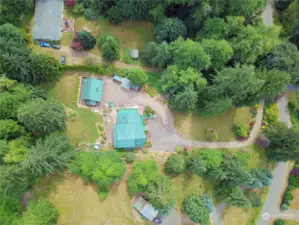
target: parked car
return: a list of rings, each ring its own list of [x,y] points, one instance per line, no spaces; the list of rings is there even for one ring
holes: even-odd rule
[[[60,45],[56,44],[52,44],[54,45],[50,46],[54,49],[60,49]]]
[[[49,48],[50,47],[50,43],[46,42],[40,42],[40,46],[43,47]]]
[[[63,64],[63,66],[66,62],[66,58],[67,57],[63,56],[61,58],[61,64]]]

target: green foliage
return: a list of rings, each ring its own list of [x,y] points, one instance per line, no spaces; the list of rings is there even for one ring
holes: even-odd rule
[[[184,157],[180,155],[175,154],[171,154],[173,155],[170,155],[164,165],[164,170],[167,174],[174,175],[180,174],[184,172],[185,168],[185,164]]]
[[[22,126],[18,125],[16,121],[12,120],[0,120],[0,139],[12,139],[17,137],[23,134],[24,133],[24,129]]]
[[[202,29],[197,35],[197,40],[199,41],[203,39],[214,39],[219,40],[227,38],[228,35],[230,31],[230,26],[226,23],[224,19],[220,18],[210,18],[206,20]]]
[[[293,44],[286,42],[284,42],[279,45],[278,45],[270,51],[270,53],[266,55],[264,59],[260,62],[260,66],[264,66],[265,67],[269,70],[276,70],[288,72],[291,77],[291,82],[294,83],[298,81],[299,79],[298,72],[297,74],[298,69],[299,59],[299,52],[296,46]],[[275,72],[277,74],[273,74],[280,77],[280,75]],[[283,81],[285,80],[284,78]]]
[[[190,111],[195,110],[198,99],[198,93],[191,88],[187,88],[183,91],[178,93],[174,96],[172,101],[171,104],[175,109],[183,111]]]
[[[144,115],[147,116],[152,116],[156,114],[156,113],[150,106],[146,106],[144,110]]]
[[[193,41],[190,39],[184,40],[180,38],[170,44],[172,59],[172,64],[176,65],[178,67],[183,70],[185,70],[191,67],[200,71],[204,69],[207,69],[211,64],[211,60],[210,56],[206,53],[203,47],[200,43]]]
[[[248,197],[249,200],[253,208],[254,207],[258,207],[262,206],[262,200],[260,195],[256,192],[249,192]]]
[[[238,137],[246,138],[248,137],[249,127],[243,124],[239,124],[241,125],[235,125],[234,124],[233,129],[235,133]]]
[[[265,5],[265,1],[263,0],[229,0],[228,14],[231,15],[239,16],[243,16],[247,18],[251,17],[255,14],[259,12],[264,9]]]
[[[215,96],[213,97],[220,96],[218,97],[226,96],[231,98],[233,104],[240,105],[251,105],[255,103],[259,100],[260,95],[260,91],[264,84],[264,80],[257,78],[255,71],[253,66],[238,66],[234,68],[225,68],[220,72],[217,75],[214,80],[214,84],[208,87],[208,96]]]
[[[78,33],[78,39],[82,45],[85,50],[88,50],[94,48],[96,44],[96,38],[91,34],[93,33],[83,30]]]
[[[110,23],[115,25],[121,23],[123,19],[123,16],[119,9],[115,8],[117,7],[114,7],[110,8],[108,12],[107,17]]]
[[[33,174],[37,176],[47,173],[53,173],[57,169],[61,169],[65,167],[74,154],[73,148],[69,141],[68,137],[66,135],[58,133],[54,133],[46,136],[44,140],[40,139],[37,140],[34,146],[32,146],[28,153],[27,158],[22,162],[22,166],[24,170],[29,171]]]
[[[52,132],[64,130],[66,126],[65,123],[66,119],[66,115],[62,106],[58,102],[51,100],[34,99],[19,107],[18,112],[18,120],[26,127],[28,131],[32,132],[36,135],[46,135]]]
[[[225,40],[205,39],[202,42],[203,47],[206,53],[210,56],[211,60],[211,67],[215,68],[216,69],[220,69],[232,58],[233,54],[233,50],[230,44]]]
[[[119,41],[116,37],[112,36],[101,35],[98,41],[98,45],[101,46],[101,50],[103,58],[106,60],[116,60],[120,58],[120,50]]]
[[[261,95],[266,98],[269,99],[273,99],[281,94],[281,92],[285,91],[287,85],[290,83],[291,79],[290,75],[288,73],[274,69],[275,70],[270,70],[269,72],[265,72],[259,77],[264,80],[265,80],[265,84],[262,89],[261,91]]]
[[[281,219],[279,219],[275,221],[273,225],[286,225],[286,221]]]
[[[210,101],[206,101],[204,104],[204,106],[201,110],[201,116],[206,117],[216,117],[220,116],[228,110],[232,105],[232,99],[228,97],[223,98],[219,97],[221,98],[217,98]]]
[[[272,123],[277,121],[279,116],[279,110],[277,106],[277,104],[274,103],[266,105],[265,111],[264,118],[265,119],[267,123]]]
[[[142,53],[142,56],[146,63],[151,66],[156,67],[163,68],[169,63],[171,55],[169,45],[165,42],[160,43],[162,44],[158,44],[154,42],[149,42],[144,49]]]
[[[6,153],[3,161],[6,163],[18,163],[24,161],[27,157],[27,156],[29,149],[29,139],[27,138],[28,137],[22,136],[9,142],[9,151]]]
[[[26,44],[27,40],[28,40],[28,36],[24,30],[16,27],[11,24],[7,23],[0,26],[0,35],[1,37],[14,42],[22,44]]]
[[[214,128],[207,128],[205,131],[205,139],[208,141],[213,142],[218,141],[219,137],[218,130]]]
[[[141,69],[136,67],[136,68],[129,69],[125,71],[125,77],[126,77],[131,80],[132,83],[134,84],[141,85],[145,84],[148,79],[148,77],[146,73]]]
[[[270,159],[277,161],[299,160],[299,147],[298,149],[299,143],[299,133],[293,128],[288,128],[285,124],[281,123],[273,123],[273,124],[267,127],[264,131],[265,136],[270,140],[270,145],[266,151]]]
[[[97,16],[96,15],[96,14],[93,9],[87,8],[84,10],[84,15],[87,20],[95,20]]]
[[[103,201],[108,198],[109,194],[109,192],[107,188],[100,188],[99,192],[98,193],[98,194],[100,201]]]
[[[243,191],[239,188],[234,188],[230,194],[228,196],[226,200],[227,203],[234,206],[241,208],[251,208],[251,204],[248,198],[244,195]]]
[[[87,181],[87,180],[91,180],[101,187],[106,187],[115,182],[121,179],[125,172],[126,168],[125,163],[117,153],[113,151],[104,151],[102,152],[83,152],[77,153],[74,160],[70,163],[69,168],[71,172],[81,174],[83,178]]]
[[[49,56],[45,54],[36,53],[32,53],[30,56],[30,60],[31,70],[32,70],[31,75],[21,81],[24,82],[34,84],[38,84],[42,82],[49,81],[53,80],[61,75],[61,67],[59,61],[54,58]]]
[[[59,215],[57,210],[52,204],[49,200],[45,199],[46,200],[41,200],[37,202],[30,202],[27,211],[24,216],[23,218],[24,222],[24,225],[33,225],[31,224],[38,225],[54,225],[57,223],[58,215]]]
[[[223,153],[221,151],[217,151],[213,149],[201,149],[199,155],[200,158],[204,163],[208,169],[212,169],[220,167],[223,161]]]
[[[205,225],[210,225],[209,212],[207,208],[204,203],[202,196],[201,196],[198,194],[192,194],[184,198],[182,209],[189,217],[192,221]]]
[[[73,14],[78,15],[85,13],[84,12],[84,3],[82,2],[83,3],[79,3],[77,2],[73,8],[72,10]]]
[[[176,106],[180,106],[177,108],[182,108],[182,106],[186,106],[190,107],[185,109],[190,111],[194,106],[194,92],[188,91],[191,93],[185,92],[188,88],[195,91],[200,91],[205,87],[207,83],[206,79],[203,78],[200,73],[196,72],[193,68],[189,68],[186,70],[180,70],[176,65],[172,65],[167,68],[167,70],[162,73],[161,81],[162,85],[162,89],[164,93],[170,95],[170,97],[174,98],[178,95],[177,99],[175,99],[174,104]],[[190,95],[192,98],[191,100],[189,99]]]
[[[192,154],[187,155],[185,159],[185,167],[187,171],[191,171],[200,176],[204,175],[207,171],[207,167],[204,160],[201,159],[198,154],[194,153],[190,153]]]
[[[248,182],[248,187],[251,188],[259,188],[266,187],[271,185],[271,182],[272,178],[273,178],[271,173],[268,169],[264,168],[255,168],[250,171],[251,175],[251,179],[249,183]]]
[[[185,37],[187,33],[187,30],[183,22],[180,20],[176,18],[167,18],[165,19],[155,27],[155,34],[157,42],[161,43],[161,42],[165,41],[169,43],[176,40],[179,36]]]
[[[136,154],[133,152],[128,152],[125,157],[125,160],[127,163],[131,163],[135,161],[136,159]]]
[[[263,25],[253,26],[249,25],[242,30],[232,42],[232,46],[234,50],[234,58],[238,61],[242,63],[251,63],[255,62],[258,56],[263,56],[275,47],[280,42],[279,35],[280,31],[279,27],[275,26],[271,26],[267,27]]]
[[[159,171],[159,168],[157,163],[153,160],[147,160],[140,162],[136,162],[134,166],[133,165],[133,170],[128,179],[128,186],[129,192],[131,195],[146,191],[147,187],[151,180],[153,180],[157,175]]]
[[[146,192],[150,204],[156,209],[163,213],[169,213],[173,207],[174,205],[174,198],[172,186],[172,182],[170,178],[164,175],[158,174],[160,175],[155,176],[155,178],[150,181],[147,187]]]
[[[5,140],[0,140],[0,166],[3,162],[3,159],[5,155],[9,150],[9,146],[7,141]]]

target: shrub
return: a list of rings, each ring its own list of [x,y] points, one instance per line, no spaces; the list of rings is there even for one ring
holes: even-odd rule
[[[125,157],[125,160],[127,163],[131,163],[135,161],[136,159],[136,154],[133,152],[128,152]]]
[[[109,9],[108,12],[107,17],[110,23],[114,24],[115,25],[121,23],[123,19],[122,11],[117,9],[117,7],[113,7]]]
[[[93,49],[96,44],[96,40],[94,36],[93,37],[92,33],[84,30],[78,33],[77,38],[85,50]]]
[[[78,2],[76,5],[75,3],[75,7],[74,5],[72,12],[73,10],[73,14],[80,14],[84,13],[84,4],[82,3],[79,4]]]
[[[148,154],[148,150],[146,149],[144,149],[142,150],[143,154]]]
[[[87,20],[95,20],[97,16],[96,15],[94,11],[92,9],[88,8],[84,10],[84,15]]]
[[[99,124],[98,123],[98,128],[100,131],[104,131],[104,129],[103,125]]]
[[[283,219],[279,219],[275,221],[273,225],[286,225],[286,221],[282,220]]]
[[[265,119],[267,123],[271,123],[277,121],[279,114],[279,110],[277,106],[277,104],[271,104],[267,105],[267,106],[265,110]]]
[[[144,115],[147,116],[152,116],[156,114],[156,113],[150,106],[146,106],[144,111]]]
[[[260,207],[262,204],[261,196],[257,193],[255,192],[251,192],[248,194],[248,198],[251,203],[252,207]]]
[[[65,2],[68,7],[73,7],[75,5],[76,1],[77,0],[66,0]]]
[[[185,166],[184,157],[180,155],[175,154],[171,154],[173,155],[170,155],[164,165],[164,171],[168,174],[172,174],[174,175],[179,174],[184,172]]]
[[[102,48],[101,49],[102,55],[105,60],[115,60],[120,58],[120,51],[119,40],[114,36],[108,36],[104,34],[103,36],[102,34],[98,40],[98,46]]]
[[[285,192],[283,197],[284,201],[290,201],[294,199],[294,197],[292,193],[288,191],[286,192]]]
[[[98,194],[100,201],[103,201],[108,198],[109,193],[107,188],[100,188],[99,192],[98,193]]]
[[[287,204],[283,204],[281,208],[283,210],[288,210],[289,206]]]
[[[220,138],[219,137],[217,130],[213,128],[207,128],[205,131],[205,137],[207,141],[212,141],[210,142],[214,141],[216,141]]]
[[[235,129],[233,129],[236,135],[239,137],[245,138],[248,137],[248,127],[243,124],[239,125],[234,125],[233,128]]]
[[[213,201],[209,194],[205,194],[203,197],[203,201],[206,207],[209,211],[211,213],[215,212],[214,211]]]

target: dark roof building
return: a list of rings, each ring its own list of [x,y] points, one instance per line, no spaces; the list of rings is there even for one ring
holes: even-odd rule
[[[64,1],[62,0],[36,0],[35,2],[35,6],[34,25],[32,35],[34,40],[40,40],[57,41],[61,39],[62,35],[62,25],[63,13]]]
[[[104,83],[103,81],[95,78],[83,78],[82,83],[81,99],[84,100],[87,105],[91,106],[95,106],[97,102],[101,102],[102,98],[103,89]]]

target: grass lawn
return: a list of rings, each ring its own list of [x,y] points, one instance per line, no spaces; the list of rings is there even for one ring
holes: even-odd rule
[[[99,135],[96,127],[96,123],[103,123],[103,119],[100,115],[93,113],[90,109],[77,108],[74,103],[74,99],[78,92],[76,85],[79,75],[89,76],[94,75],[91,73],[65,72],[58,81],[47,85],[44,87],[49,90],[50,95],[62,103],[66,108],[70,108],[76,112],[77,116],[72,120],[68,119],[67,124],[67,131],[70,138],[73,143],[77,145],[83,142],[91,143],[95,142]]]
[[[65,172],[63,177],[59,176],[55,176],[50,178],[42,178],[33,188],[34,191],[33,196],[36,198],[45,197],[49,197],[50,200],[58,210],[59,214],[57,225],[63,225],[67,224],[78,225],[91,225],[108,224],[135,225],[139,224],[144,225],[147,223],[138,221],[138,224],[132,215],[132,209],[130,205],[131,200],[128,195],[127,190],[126,179],[129,173],[129,170],[124,177],[123,181],[110,188],[109,198],[101,202],[98,197],[97,191],[98,189],[96,185],[84,182],[79,176],[70,174],[69,172]]]
[[[71,32],[63,32],[62,39],[61,37],[60,44],[63,45],[70,46],[72,42],[74,34]]]
[[[223,221],[224,225],[252,225],[256,224],[256,222],[260,215],[261,209],[262,211],[262,206],[260,207],[248,209],[243,209],[232,206],[227,206],[223,213]],[[261,197],[264,201],[267,195],[269,188],[262,188],[264,189],[260,189],[257,191],[261,196]]]
[[[123,22],[118,25],[113,25],[108,22],[108,20],[103,17],[98,18],[97,20],[91,21],[86,20],[83,16],[81,16],[75,19],[75,25],[74,27],[76,32],[83,30],[83,29],[91,32],[97,37],[102,34],[109,35],[113,35],[117,37],[120,41],[121,55],[123,55],[124,49],[129,48],[134,48],[141,49],[149,42],[154,40],[153,26],[150,22],[142,21],[129,21]],[[95,54],[100,55],[101,53],[97,47],[90,51]]]
[[[219,117],[213,117],[203,118],[197,113],[174,112],[175,123],[179,133],[183,134],[186,138],[196,140],[202,141],[206,141],[205,134],[205,130],[209,128],[217,128],[219,136],[219,141],[232,141],[236,139],[236,137],[232,129],[233,124],[249,124],[251,117],[250,108],[246,107],[238,108],[233,107],[225,113]]]
[[[286,221],[286,225],[299,225],[299,222],[297,221]]]
[[[141,65],[141,61],[138,59],[132,59],[130,55],[130,52],[132,48],[125,48],[123,51],[122,57],[122,61],[127,64],[130,64]]]
[[[299,210],[299,188],[295,189],[293,192],[294,198],[291,203],[290,208],[290,209],[294,209]]]
[[[180,175],[173,178],[173,184],[174,192],[176,199],[176,204],[181,208],[184,198],[189,195],[193,193],[198,193],[203,194],[207,192],[212,196],[213,196],[214,192],[214,187],[212,183],[207,181],[203,178],[197,175],[189,173],[183,173],[185,174],[180,174]]]

